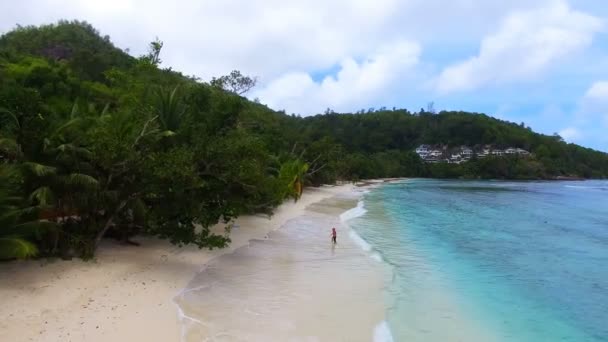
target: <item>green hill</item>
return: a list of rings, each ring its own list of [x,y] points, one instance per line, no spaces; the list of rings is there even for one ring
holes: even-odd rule
[[[479,114],[459,112],[415,113],[396,109],[354,114],[331,113],[303,118],[275,111],[236,94],[252,85],[252,80],[237,72],[209,83],[201,82],[171,70],[158,68],[162,42],[152,42],[148,55],[133,57],[119,49],[87,23],[62,21],[57,24],[38,27],[20,27],[0,37],[0,220],[0,259],[33,255],[92,256],[101,238],[108,236],[126,239],[135,234],[150,234],[166,238],[177,244],[194,243],[201,247],[221,247],[230,241],[225,236],[211,234],[207,227],[245,213],[268,212],[287,198],[299,198],[303,185],[315,185],[343,180],[386,177],[430,177],[541,179],[563,177],[608,178],[608,155],[561,141],[560,137],[537,134],[525,127]],[[426,164],[412,150],[420,144],[519,147],[533,152],[533,157],[497,157],[474,160],[460,164]],[[197,223],[203,230],[194,229]]]
[[[535,133],[522,125],[499,120],[483,114],[460,112],[422,113],[410,113],[405,110],[380,110],[371,113],[359,114],[326,114],[303,119],[300,125],[304,127],[305,139],[312,141],[325,137],[330,137],[350,153],[371,156],[378,159],[377,165],[369,167],[371,174],[361,174],[362,177],[398,176],[407,175],[413,176],[485,178],[543,179],[568,176],[586,178],[604,178],[608,176],[608,155],[604,153],[572,144],[567,144],[558,136],[549,136]],[[460,165],[437,164],[421,166],[418,172],[403,170],[398,172],[383,169],[383,165],[388,165],[393,157],[386,156],[386,152],[399,153],[413,150],[421,144],[456,146],[472,146],[491,145],[498,148],[517,147],[534,153],[532,158],[504,157],[475,161]]]

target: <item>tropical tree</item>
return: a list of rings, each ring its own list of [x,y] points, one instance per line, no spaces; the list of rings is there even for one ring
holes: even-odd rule
[[[255,87],[257,83],[257,78],[244,75],[238,70],[232,70],[229,75],[225,75],[218,78],[213,77],[210,83],[213,86],[238,95],[242,95],[246,93]]]
[[[36,240],[39,240],[43,234],[55,230],[56,226],[52,223],[38,218],[39,207],[27,207],[23,205],[25,201],[16,194],[11,188],[14,180],[11,174],[15,174],[10,166],[4,165],[0,165],[0,260],[32,257],[37,255],[39,251],[36,245]]]
[[[296,202],[301,197],[303,190],[305,176],[309,168],[308,164],[297,159],[284,162],[281,166],[279,174],[279,179],[283,189],[283,198],[292,197]]]
[[[177,85],[170,91],[162,87],[158,89],[156,99],[157,97],[155,109],[160,125],[167,133],[172,132],[177,132],[179,128],[184,115],[186,111],[186,107],[182,101],[178,93],[179,85]]]

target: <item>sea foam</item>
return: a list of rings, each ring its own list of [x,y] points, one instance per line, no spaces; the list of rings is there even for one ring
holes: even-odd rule
[[[353,230],[351,229],[349,232],[349,236],[353,241],[356,244],[366,252],[370,252],[372,249],[371,245],[365,241],[362,237]]]
[[[372,246],[366,241],[355,231],[351,228],[349,232],[349,236],[354,243],[367,252],[371,252],[370,257],[379,262],[383,262],[381,255],[373,250]],[[373,336],[373,342],[393,342],[393,338],[389,327],[387,321],[383,321],[375,326]],[[364,205],[364,201],[360,200],[357,204],[357,206],[341,214],[340,217],[341,222],[347,225],[347,221],[365,215],[367,212]],[[365,192],[369,192],[367,189]]]
[[[370,257],[378,262],[382,262],[383,260],[380,254],[376,252],[373,252],[372,246],[359,235],[356,231],[351,228],[349,231],[349,236],[353,242],[366,252],[371,252]],[[345,225],[349,225],[345,222],[364,215],[367,211],[364,206],[363,200],[360,200],[357,204],[357,206],[345,212],[340,215],[340,219]]]
[[[348,210],[340,215],[340,219],[344,224],[348,221],[353,219],[357,217],[363,216],[367,211],[364,206],[364,203],[361,199],[357,204],[357,206]],[[367,243],[364,239],[351,228],[349,232],[349,237],[360,247],[366,252],[370,252],[372,249],[371,245]]]
[[[374,330],[373,341],[376,342],[393,342],[393,338],[389,327],[386,321],[382,321],[377,325],[376,326]]]
[[[364,206],[364,204],[363,200],[360,200],[357,204],[357,206],[346,211],[340,215],[340,218],[341,222],[345,222],[355,218],[358,217],[363,216],[367,211]]]

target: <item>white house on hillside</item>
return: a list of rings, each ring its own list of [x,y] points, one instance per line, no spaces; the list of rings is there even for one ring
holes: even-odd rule
[[[472,158],[473,154],[473,150],[467,146],[462,146],[460,150],[460,154],[461,154],[463,158],[468,159]]]
[[[430,151],[430,146],[426,145],[420,145],[420,146],[416,148],[415,152],[420,155],[425,155],[429,153]]]
[[[504,150],[500,149],[492,149],[492,145],[486,145],[480,150],[475,150],[465,145],[455,149],[451,149],[446,145],[442,145],[434,147],[429,145],[421,145],[414,150],[424,161],[432,163],[443,162],[454,163],[459,164],[470,160],[475,155],[479,158],[484,158],[490,156],[520,155],[527,156],[531,154],[524,149],[511,147]]]

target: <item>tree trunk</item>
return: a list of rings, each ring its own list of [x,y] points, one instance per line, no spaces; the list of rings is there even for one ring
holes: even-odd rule
[[[126,201],[122,201],[116,209],[109,218],[101,231],[97,234],[93,248],[93,252],[94,251],[98,248],[99,244],[107,231],[111,226],[113,223],[113,221],[116,216],[126,205],[128,201],[129,200],[124,200]]]

